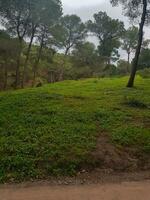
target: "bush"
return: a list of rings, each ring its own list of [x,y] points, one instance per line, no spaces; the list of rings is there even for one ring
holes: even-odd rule
[[[112,137],[112,141],[118,145],[118,144],[122,146],[129,147],[136,147],[140,150],[145,151],[143,152],[149,153],[150,151],[150,135],[148,130],[142,127],[136,127],[128,125],[130,126],[126,127],[128,126],[123,127],[119,127],[113,131]]]
[[[146,68],[142,70],[139,70],[138,73],[142,78],[150,78],[150,68]]]
[[[136,99],[133,97],[125,97],[124,100],[124,104],[131,107],[138,108],[142,108],[140,109],[144,108],[142,109],[147,108],[147,105],[143,102],[140,100]]]

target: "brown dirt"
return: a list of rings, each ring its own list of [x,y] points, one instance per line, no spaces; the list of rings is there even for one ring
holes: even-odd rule
[[[149,200],[150,198],[150,181],[144,181],[140,182],[126,182],[119,184],[106,184],[88,185],[80,186],[82,185],[68,186],[57,186],[43,185],[39,185],[27,187],[15,187],[17,186],[6,187],[0,188],[0,200]]]
[[[93,166],[91,166],[91,169],[95,168],[108,170],[113,171],[119,171],[121,172],[128,171],[128,172],[140,170],[149,170],[150,168],[150,156],[140,152],[138,148],[129,148],[117,147],[111,142],[109,137],[107,133],[101,133],[98,139],[97,140],[97,145],[95,151],[90,154]],[[87,165],[89,168],[90,170],[90,166]]]
[[[135,126],[140,127],[150,128],[150,118],[144,117],[145,118],[138,117],[134,117],[132,120],[132,122]]]

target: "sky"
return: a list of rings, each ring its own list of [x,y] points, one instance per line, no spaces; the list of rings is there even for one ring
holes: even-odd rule
[[[122,11],[121,7],[112,7],[109,0],[62,0],[64,10],[64,14],[75,14],[79,15],[82,19],[84,21],[85,21],[92,18],[93,14],[100,11],[106,11],[108,15],[112,17],[113,18],[119,18],[119,19],[124,21],[127,26],[128,24],[128,20],[122,15]]]
[[[73,1],[69,0],[63,0],[64,5],[67,5],[71,7],[79,7],[88,5],[88,6],[96,4],[94,5],[96,5],[100,3],[102,3],[106,1],[104,0],[91,0],[93,1],[89,0],[83,0],[85,1],[77,0]]]

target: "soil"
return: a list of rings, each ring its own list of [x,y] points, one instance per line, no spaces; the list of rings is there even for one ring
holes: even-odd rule
[[[95,151],[90,154],[93,165],[94,166],[88,166],[88,164],[84,165],[86,169],[87,167],[92,170],[93,168],[106,169],[111,171],[128,172],[132,172],[140,170],[150,170],[150,155],[146,154],[145,154],[138,148],[133,147],[135,148],[124,147],[118,146],[118,147],[113,144],[112,143],[107,133],[101,133],[97,140],[97,145]]]
[[[144,181],[140,182],[128,182],[113,184],[108,183],[106,184],[86,185],[80,186],[82,185],[68,186],[59,186],[43,185],[39,185],[27,187],[20,187],[12,186],[0,188],[0,200],[149,200],[150,198],[150,181]]]

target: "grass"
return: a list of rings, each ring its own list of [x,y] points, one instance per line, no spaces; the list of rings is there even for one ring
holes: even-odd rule
[[[141,152],[150,153],[150,128],[149,124],[150,120],[150,79],[143,79],[139,77],[136,78],[136,88],[130,89],[126,88],[127,77],[123,78],[89,79],[77,81],[66,81],[45,86],[40,88],[28,89],[0,93],[0,182],[10,181],[20,181],[33,178],[44,178],[51,175],[74,175],[80,168],[81,164],[88,161],[89,152],[93,151],[96,145],[96,139],[102,130],[110,134],[110,137],[114,145],[129,146],[133,148],[138,147]]]

